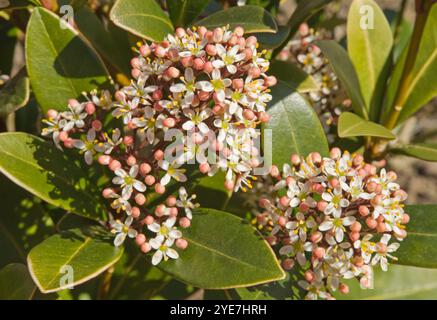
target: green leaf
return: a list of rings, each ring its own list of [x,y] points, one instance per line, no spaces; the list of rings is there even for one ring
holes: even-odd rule
[[[2,250],[0,257],[0,267],[12,262],[26,262],[26,255],[31,248],[45,239],[55,232],[54,223],[50,217],[48,211],[44,206],[41,200],[29,193],[12,182],[0,173],[0,193],[3,199],[2,208],[0,215],[0,247]]]
[[[427,161],[437,162],[437,143],[420,143],[414,144],[396,145],[388,151],[394,153],[403,154],[408,156],[413,157]]]
[[[437,87],[435,84],[437,81],[437,6],[433,5],[424,30],[416,60],[412,73],[412,78],[411,83],[406,94],[408,98],[402,110],[399,120],[401,122],[407,119],[423,106],[430,100],[437,95]]]
[[[370,136],[383,138],[390,139],[395,139],[396,137],[392,132],[383,126],[379,124],[373,122],[362,118],[355,114],[348,112],[344,112],[339,116],[338,129],[338,133],[339,137],[343,138],[347,137],[364,136]]]
[[[410,215],[410,222],[406,225],[407,238],[402,242],[400,248],[393,254],[399,259],[397,263],[405,265],[409,265],[428,268],[437,268],[437,248],[436,244],[437,236],[437,205],[407,205],[404,211]]]
[[[7,265],[0,270],[0,300],[29,300],[34,293],[36,288],[31,278],[27,268],[24,264],[15,263]]]
[[[328,145],[325,134],[317,115],[308,101],[298,93],[292,90],[280,80],[278,84],[272,88],[272,93],[273,99],[268,110],[270,116],[270,120],[264,127],[264,139],[268,139],[266,129],[270,129],[272,134],[272,163],[280,167],[285,163],[289,163],[291,155],[294,154],[305,156],[312,152],[320,152],[323,156],[329,153]]]
[[[27,69],[33,91],[41,107],[44,112],[51,108],[61,110],[66,108],[68,99],[80,97],[83,91],[89,91],[107,83],[109,75],[103,63],[98,55],[81,35],[70,26],[60,20],[54,13],[40,7],[34,9],[28,24],[26,36],[26,53]]]
[[[358,282],[354,279],[347,282],[350,288],[350,293],[346,295],[342,295],[338,293],[333,295],[338,299],[343,299],[347,300],[354,299],[377,300],[396,300],[437,299],[437,270],[412,267],[392,265],[390,265],[387,272],[380,270],[375,271],[374,276],[374,289],[369,289],[365,290],[361,289]]]
[[[363,98],[367,107],[370,111],[371,119],[375,119],[379,114],[379,109],[382,96],[387,78],[387,73],[391,58],[391,52],[393,44],[393,35],[389,24],[383,12],[378,5],[372,0],[354,0],[351,5],[348,15],[347,32],[347,38],[348,52],[357,73]],[[361,8],[365,8],[372,12],[363,13]],[[361,28],[367,23],[368,28]],[[370,15],[366,21],[366,14]],[[371,21],[374,25],[369,25]]]
[[[110,18],[114,23],[116,25],[136,35],[151,41],[162,41],[167,34],[171,34],[174,32],[174,28],[169,18],[168,17],[155,0],[117,0],[110,11]]]
[[[274,49],[281,45],[286,39],[288,36],[290,32],[290,28],[287,26],[278,26],[278,30],[274,35],[269,33],[259,33],[255,34],[262,48],[269,49]]]
[[[26,74],[24,67],[22,70],[5,84],[5,86],[0,89],[0,117],[6,117],[9,113],[13,112],[26,105],[29,99],[30,93],[29,83],[29,79]]]
[[[28,264],[31,275],[41,292],[46,293],[58,291],[68,287],[78,285],[87,281],[97,276],[118,261],[123,253],[123,249],[115,247],[112,242],[112,235],[103,230],[99,227],[91,227],[80,229],[72,229],[52,236],[33,248],[28,255]],[[68,275],[72,276],[72,283],[67,283],[63,281]],[[67,266],[71,267],[72,273],[68,274],[69,270]]]
[[[305,72],[296,65],[290,62],[283,61],[277,60],[273,60],[270,66],[269,73],[275,76],[282,81],[293,90],[295,90],[300,93],[306,93],[319,90],[320,86],[319,85],[314,78]]]
[[[192,23],[203,11],[208,5],[210,1],[208,0],[181,0],[177,1],[167,1],[167,4],[171,19],[175,27],[185,27]]]
[[[290,19],[288,24],[291,30],[292,36],[297,31],[300,25],[323,8],[325,6],[333,0],[313,0],[311,1],[299,1],[298,5],[296,9],[293,13]]]
[[[115,67],[118,71],[128,75],[130,74],[130,70],[129,61],[132,56],[125,56],[122,51],[121,45],[117,43],[113,36],[105,27],[96,14],[91,11],[88,7],[83,7],[75,13],[75,21],[80,31],[92,44],[106,61]]]
[[[179,280],[197,287],[209,289],[222,289],[240,287],[270,282],[284,278],[285,275],[277,261],[274,252],[257,231],[245,221],[234,215],[225,212],[212,209],[199,209],[194,212],[191,227],[183,231],[183,237],[188,241],[189,245],[187,249],[180,253],[179,259],[162,262],[157,267],[169,273]]]
[[[260,32],[275,33],[278,29],[275,21],[271,15],[261,7],[247,5],[242,7],[233,7],[227,10],[223,10],[213,14],[195,23],[198,26],[204,26],[210,29],[225,26],[229,24],[231,29],[233,29],[238,26],[243,27],[246,33],[253,33]]]
[[[0,138],[0,171],[18,185],[52,205],[57,206],[92,219],[105,219],[106,211],[101,199],[100,193],[94,184],[84,178],[85,176],[81,169],[68,157],[51,144],[37,137],[23,133],[1,133]]]
[[[233,193],[229,191],[224,187],[225,177],[225,173],[221,171],[212,176],[204,176],[196,182],[194,182],[195,186],[190,193],[194,193],[197,197],[196,199],[202,208],[203,207],[217,209],[224,209],[228,201],[232,194]]]
[[[356,71],[346,51],[338,44],[332,40],[323,40],[315,43],[320,47],[332,66],[334,71],[338,77],[352,102],[352,107],[355,111],[358,114],[364,118],[368,118],[367,108],[362,95],[359,82]]]

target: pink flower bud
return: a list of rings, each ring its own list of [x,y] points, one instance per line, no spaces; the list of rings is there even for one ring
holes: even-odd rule
[[[278,225],[282,227],[286,227],[285,226],[287,222],[287,219],[285,217],[281,216],[278,218]]]
[[[178,209],[177,207],[174,207],[170,208],[170,215],[171,217],[175,217],[177,216],[179,212],[178,213]]]
[[[270,201],[269,200],[265,198],[261,198],[259,201],[259,203],[258,203],[261,208],[266,208],[270,205]]]
[[[100,155],[98,158],[98,163],[102,165],[110,165],[108,164],[112,161],[112,157],[108,155]]]
[[[320,200],[317,204],[317,209],[322,212],[324,212],[328,204],[326,201],[321,200],[321,202]]]
[[[147,163],[142,163],[140,166],[140,174],[145,177],[147,174],[151,172],[151,166]]]
[[[147,45],[142,45],[139,50],[141,55],[144,57],[148,57],[151,53],[151,50],[149,46]]]
[[[306,202],[301,202],[299,206],[299,210],[304,213],[308,212],[310,207],[309,206]]]
[[[183,28],[179,27],[175,30],[177,36],[180,38],[184,37],[186,35],[186,31]]]
[[[248,47],[252,47],[257,45],[257,41],[258,42],[256,37],[254,36],[249,36],[246,40],[246,46]]]
[[[284,259],[281,263],[282,268],[287,271],[292,269],[293,268],[295,263],[293,259],[287,258],[288,259]]]
[[[166,206],[163,204],[158,205],[155,209],[155,215],[158,217],[163,217],[166,212]]]
[[[134,141],[134,138],[131,136],[126,136],[123,138],[123,142],[126,146],[130,146],[133,145]]]
[[[272,246],[276,245],[277,243],[277,238],[274,236],[267,236],[266,239],[267,242]]]
[[[338,179],[337,178],[333,178],[330,182],[330,183],[332,187],[332,188],[336,188],[340,186],[340,183]]]
[[[350,240],[353,242],[357,241],[360,237],[360,236],[359,232],[351,232],[349,235]]]
[[[125,99],[125,95],[121,90],[120,92],[119,90],[115,92],[114,97],[116,100],[117,101],[123,101],[121,100]]]
[[[68,132],[64,131],[62,131],[59,133],[59,137],[60,141],[65,142],[69,137],[69,136]]]
[[[253,111],[249,109],[245,109],[243,112],[243,117],[247,120],[253,120],[255,117],[255,115]]]
[[[93,103],[89,102],[85,104],[85,110],[88,115],[90,115],[94,114],[94,113],[96,109],[95,105]]]
[[[280,172],[277,166],[273,165],[272,165],[270,169],[270,175],[273,177],[278,177],[280,174]]]
[[[152,225],[150,224],[154,223],[155,220],[153,216],[149,215],[147,216],[143,219],[143,223],[147,225]]]
[[[74,107],[79,106],[80,102],[79,104],[78,100],[74,99],[69,99],[68,101],[68,105],[71,105],[69,106]]]
[[[111,198],[112,195],[115,194],[114,190],[111,188],[105,188],[102,192],[102,196],[106,199]]]
[[[130,62],[131,67],[135,69],[140,69],[140,59],[139,61],[138,57],[135,57],[131,59]]]
[[[152,98],[157,101],[162,99],[163,95],[162,90],[160,89],[158,89],[154,91],[152,95]]]
[[[57,111],[53,109],[49,109],[47,112],[47,118],[51,118],[52,119],[56,118],[58,114],[58,111]]]
[[[221,28],[216,28],[215,30],[214,28],[213,35],[213,39],[212,37],[213,42],[219,43],[222,42],[223,38],[223,29]]]
[[[156,193],[160,194],[164,194],[166,189],[164,186],[159,183],[158,182],[155,186],[155,189]]]
[[[169,50],[168,49],[167,56],[172,62],[176,62],[180,60],[179,51],[176,49],[173,48]]]
[[[200,164],[199,167],[199,171],[203,174],[207,174],[210,170],[210,166],[209,164],[205,162],[205,163]]]
[[[311,234],[310,238],[311,242],[316,243],[320,242],[323,238],[323,234],[319,231],[316,231],[312,234]]]
[[[191,56],[187,57],[185,57],[181,58],[181,62],[183,66],[183,67],[187,68],[192,66],[194,61],[193,57]]]
[[[318,248],[315,248],[313,252],[315,257],[318,259],[322,259],[324,257],[325,253],[325,249],[321,247],[316,247]]]
[[[259,77],[261,73],[261,70],[258,68],[253,66],[249,68],[248,73],[253,79],[254,77],[254,79]]]
[[[216,45],[210,44],[208,44],[205,49],[208,55],[213,56],[215,56],[217,54],[217,50],[215,46]]]
[[[308,281],[310,283],[314,281],[315,278],[314,273],[313,271],[309,270],[305,272],[304,276],[307,282]]]
[[[154,51],[155,56],[160,57],[158,58],[162,58],[165,57],[166,53],[166,50],[161,46],[157,46]]]
[[[301,160],[300,156],[296,154],[293,154],[291,157],[291,162],[294,166],[298,166],[300,164]]]
[[[181,217],[183,218],[179,219],[179,225],[183,228],[188,228],[191,224],[191,220],[186,217]]]
[[[70,138],[66,139],[68,140],[63,141],[65,147],[69,149],[75,148],[74,147],[74,145],[73,144],[74,140]]]
[[[146,198],[143,193],[139,193],[135,195],[135,202],[139,205],[141,206],[145,204],[146,202]]]
[[[139,78],[141,74],[141,71],[138,69],[135,68],[131,70],[131,76],[135,79]]]
[[[381,222],[379,222],[378,221],[377,226],[376,228],[378,233],[384,233],[387,229],[385,225],[385,223]]]
[[[234,31],[235,35],[239,36],[237,37],[242,37],[244,34],[244,30],[241,26],[237,26]]]
[[[330,150],[330,158],[334,159],[335,160],[339,159],[341,156],[341,150],[339,148],[335,147]]]
[[[235,79],[232,80],[232,85],[233,89],[238,90],[243,88],[244,87],[244,83],[243,79],[239,78]]]
[[[227,180],[226,180],[224,184],[224,188],[225,186],[226,190],[231,191],[234,189],[234,185],[235,186],[233,181]]]
[[[214,68],[211,62],[209,61],[207,61],[204,65],[203,71],[206,73],[208,73],[208,74],[212,72]]]
[[[402,224],[408,224],[410,220],[410,216],[408,214],[404,213],[402,217]]]
[[[156,161],[160,161],[160,160],[164,159],[164,152],[161,150],[159,149],[155,151],[154,156],[154,157]]]
[[[194,59],[193,63],[193,67],[195,70],[199,70],[199,71],[203,69],[205,64],[204,60],[200,58],[195,58],[197,59]]]
[[[184,239],[181,238],[177,239],[175,243],[178,248],[184,250],[188,247],[188,242]]]
[[[143,253],[147,253],[152,249],[150,244],[147,242],[146,242],[142,244],[140,248],[140,249]]]
[[[109,169],[112,171],[116,171],[116,170],[121,168],[121,163],[117,160],[113,159],[109,164]]]
[[[139,208],[135,206],[133,208],[132,206],[131,212],[131,216],[136,219],[140,216],[141,212]]]
[[[152,175],[147,175],[144,180],[146,184],[146,185],[151,186],[155,183],[156,180],[154,176]]]
[[[277,78],[274,76],[270,76],[265,79],[264,84],[267,87],[271,87],[276,85],[277,83]]]
[[[177,200],[175,196],[171,195],[168,198],[167,196],[166,202],[167,206],[172,207],[176,205]]]
[[[132,155],[130,155],[127,159],[127,161],[126,161],[129,166],[134,166],[137,162],[136,158]]]
[[[238,42],[238,37],[236,35],[232,35],[229,39],[228,41],[228,45],[233,46],[235,46]]]
[[[144,234],[140,233],[138,233],[135,239],[135,241],[138,246],[142,246],[146,241],[146,236]]]
[[[321,153],[316,152],[312,152],[310,155],[311,159],[314,164],[320,164],[322,160],[322,158],[320,154]]]
[[[349,292],[349,287],[345,284],[341,283],[343,284],[340,284],[339,289],[339,291],[343,294],[348,294]]]
[[[248,48],[245,48],[243,52],[244,56],[244,60],[247,61],[251,60],[253,58],[253,54],[252,49]],[[247,40],[246,42],[246,47],[247,45]]]
[[[365,222],[366,222],[366,224],[370,229],[374,229],[376,228],[378,224],[376,220],[374,218],[370,217],[368,217]]]
[[[168,128],[173,128],[176,124],[176,122],[174,118],[167,118],[163,121],[163,125]]]
[[[168,68],[166,72],[167,72],[168,76],[172,78],[178,78],[180,76],[180,72],[179,69],[178,69],[174,67],[169,67],[171,68]]]
[[[360,232],[362,227],[362,225],[357,221],[355,221],[350,227],[351,231],[356,232]]]

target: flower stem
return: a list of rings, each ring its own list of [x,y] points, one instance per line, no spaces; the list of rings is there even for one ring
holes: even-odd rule
[[[416,17],[412,36],[408,51],[406,60],[400,82],[391,111],[384,123],[384,124],[388,129],[392,129],[398,124],[399,117],[408,97],[408,89],[413,78],[413,70],[416,60],[425,25],[427,21],[432,3],[430,0],[416,0]]]

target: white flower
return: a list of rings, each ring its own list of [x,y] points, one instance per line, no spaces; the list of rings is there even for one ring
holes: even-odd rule
[[[130,198],[134,189],[140,192],[146,191],[146,187],[144,183],[140,181],[135,179],[138,174],[139,169],[138,165],[135,165],[130,168],[129,175],[125,170],[121,169],[117,169],[115,172],[116,176],[112,180],[113,184],[121,185],[122,191],[122,197],[126,200]]]
[[[371,181],[375,182],[381,185],[382,190],[382,194],[387,195],[389,195],[391,191],[397,190],[401,187],[396,183],[392,182],[389,178],[386,173],[386,172],[385,168],[381,169],[379,177],[376,178],[372,178]]]
[[[182,104],[185,105],[190,105],[193,101],[195,94],[196,86],[194,74],[192,68],[186,68],[185,70],[184,77],[180,77],[183,83],[179,83],[175,84],[170,87],[170,91],[173,93],[184,93],[184,98]]]
[[[166,185],[170,182],[171,178],[175,179],[178,182],[186,182],[187,178],[184,173],[187,170],[183,169],[177,169],[181,166],[177,162],[171,163],[165,160],[161,160],[158,164],[166,173],[161,179],[160,181],[161,185],[165,186]]]
[[[84,108],[85,108],[85,104],[78,103],[74,103],[73,105],[68,104],[68,107],[70,111],[66,111],[62,112],[62,117],[67,120],[67,122],[64,127],[63,130],[65,131],[69,131],[75,127],[79,128],[83,128],[85,125],[84,119],[87,117],[87,113],[83,112]]]
[[[375,266],[379,262],[382,270],[387,271],[388,266],[388,262],[387,257],[389,257],[395,260],[397,260],[396,258],[389,254],[393,252],[394,252],[399,248],[400,244],[398,243],[393,243],[389,245],[388,244],[389,241],[391,237],[392,236],[388,234],[384,234],[381,239],[380,242],[385,248],[382,250],[377,248],[379,244],[376,244],[376,254],[373,258],[371,263]]]
[[[232,130],[233,126],[231,122],[232,118],[230,114],[224,113],[222,119],[218,118],[214,120],[214,126],[220,129],[219,132],[217,139],[218,141],[223,142],[225,139],[229,130]]]
[[[143,110],[144,114],[142,118],[135,118],[131,121],[134,125],[140,128],[144,128],[143,130],[149,143],[153,144],[155,137],[155,130],[163,127],[162,123],[165,117],[162,113],[155,118],[155,110],[147,105]]]
[[[73,146],[78,149],[80,149],[80,154],[84,153],[84,157],[85,161],[88,165],[91,165],[93,161],[93,156],[96,152],[97,151],[101,151],[101,149],[98,142],[95,138],[96,138],[96,134],[94,129],[90,129],[87,134],[86,139],[87,140],[74,140],[73,142]]]
[[[310,300],[316,300],[320,298],[325,299],[329,298],[332,296],[330,294],[322,290],[322,283],[318,281],[313,281],[315,282],[310,283],[304,280],[299,280],[301,281],[298,281],[299,286],[308,292],[305,298],[305,299]]]
[[[176,217],[173,217],[169,218],[164,222],[160,225],[159,223],[155,222],[147,226],[147,228],[151,231],[156,233],[156,236],[163,236],[170,239],[174,240],[178,239],[182,237],[182,234],[174,225],[176,221]]]
[[[56,118],[43,119],[42,121],[49,126],[47,127],[42,129],[42,135],[45,136],[52,134],[52,138],[57,148],[62,150],[61,146],[60,145],[60,140],[59,136],[60,132],[65,126],[67,122],[65,119],[61,119],[59,114]]]
[[[348,192],[352,197],[352,200],[362,199],[369,200],[374,197],[374,194],[371,194],[364,192],[363,187],[363,182],[361,177],[359,176],[354,176],[348,185],[346,181],[342,180],[341,179],[340,183],[344,191]]]
[[[111,139],[107,133],[104,133],[105,137],[106,137],[106,141],[104,144],[104,153],[106,154],[110,154],[114,148],[121,144],[123,140],[121,136],[120,130],[117,128],[112,131],[112,135]]]
[[[140,102],[140,97],[136,97],[131,100],[126,101],[124,100],[119,103],[116,104],[116,108],[112,113],[113,116],[117,118],[123,117],[123,124],[127,124],[131,121],[134,110],[136,110],[137,109]]]
[[[322,195],[322,199],[326,201],[328,204],[324,212],[325,214],[330,215],[332,214],[334,217],[338,218],[340,217],[342,212],[342,208],[345,208],[349,206],[349,202],[348,200],[344,198],[341,187],[340,187],[333,189],[333,192],[324,192]]]
[[[122,244],[125,240],[127,236],[131,238],[135,238],[137,234],[136,230],[130,227],[133,221],[133,219],[130,215],[125,221],[124,223],[119,220],[114,221],[111,223],[111,227],[113,228],[112,232],[117,234],[114,240],[114,245],[117,247],[122,245]]]
[[[365,263],[367,264],[370,262],[372,255],[375,251],[376,247],[375,243],[370,241],[372,239],[373,235],[371,234],[367,234],[360,240],[355,241],[353,245],[355,249],[360,249],[361,251],[361,255]]]
[[[352,175],[350,171],[350,165],[351,163],[350,154],[346,152],[342,155],[342,157],[336,161],[332,159],[326,158],[324,158],[324,170],[326,174],[337,178],[340,178]]]
[[[243,60],[246,54],[242,53],[238,54],[240,47],[239,45],[236,45],[227,50],[220,44],[216,44],[217,53],[221,60],[217,60],[213,61],[213,67],[218,69],[222,68],[226,66],[227,71],[232,74],[235,74],[237,71],[237,67],[233,64],[239,62]]]
[[[187,191],[184,187],[180,187],[182,188],[179,188],[179,198],[176,203],[176,207],[184,208],[187,218],[191,220],[192,218],[192,209],[199,207],[198,203],[194,204],[192,201],[197,198],[195,194],[191,195],[193,196],[188,197]]]
[[[167,240],[163,235],[159,235],[155,238],[152,238],[149,242],[152,248],[156,250],[152,258],[152,264],[155,265],[159,264],[162,260],[167,261],[169,257],[170,258],[175,259],[179,258],[179,255],[176,250],[175,250],[170,247],[174,244],[174,240],[169,238]]]
[[[282,255],[286,255],[286,256],[290,255],[293,257],[295,256],[298,263],[302,266],[306,265],[307,260],[305,255],[305,251],[310,252],[312,251],[313,245],[311,242],[305,242],[297,241],[293,243],[288,245],[283,246],[279,250],[279,254]]]
[[[285,228],[291,231],[289,233],[291,243],[293,243],[300,239],[301,242],[305,242],[307,238],[307,232],[316,226],[316,223],[312,217],[308,218],[308,220],[306,220],[306,218],[303,213],[299,212],[296,215],[295,220],[290,221],[286,223]]]
[[[226,92],[227,88],[232,85],[232,80],[228,78],[223,79],[222,80],[220,71],[218,69],[214,69],[212,72],[212,79],[209,81],[200,81],[195,84],[197,88],[206,92],[211,92],[215,91],[217,95],[217,99],[220,101],[224,101],[227,95]]]
[[[123,88],[122,91],[123,92],[127,95],[133,98],[138,97],[142,98],[141,101],[142,104],[149,104],[151,103],[146,100],[150,98],[149,94],[152,93],[158,89],[158,86],[154,85],[150,86],[146,86],[146,82],[148,78],[148,76],[140,76],[137,80],[136,82],[132,81],[131,80],[131,85]]]
[[[335,234],[335,238],[338,243],[342,242],[344,237],[345,227],[351,225],[355,222],[356,218],[352,216],[347,216],[343,218],[337,217],[333,218],[335,219],[328,218],[320,224],[319,228],[317,228],[321,231],[326,231],[330,230]]]
[[[200,112],[196,112],[189,108],[184,108],[183,112],[186,117],[190,119],[190,120],[185,122],[182,126],[183,129],[187,131],[193,130],[197,127],[199,131],[205,134],[209,132],[209,126],[203,122],[210,117],[211,117],[212,113],[213,112],[209,109],[205,109]]]

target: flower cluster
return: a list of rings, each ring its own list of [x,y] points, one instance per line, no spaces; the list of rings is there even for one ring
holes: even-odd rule
[[[331,293],[337,290],[346,294],[350,288],[344,283],[345,279],[358,278],[363,289],[371,286],[372,266],[380,265],[383,272],[387,270],[389,259],[396,259],[392,254],[399,248],[399,244],[406,236],[405,225],[409,220],[409,216],[404,212],[402,203],[408,196],[395,181],[397,177],[395,173],[384,169],[378,170],[375,166],[365,163],[361,154],[350,155],[335,148],[331,150],[329,158],[323,158],[317,153],[312,153],[305,159],[293,154],[291,158],[291,165],[285,164],[281,175],[277,167],[272,167],[271,176],[275,179],[274,192],[270,198],[261,198],[259,205],[265,210],[258,215],[258,221],[261,225],[270,226],[270,232],[266,236],[269,243],[278,249],[279,255],[283,257],[282,265],[285,270],[292,269],[296,262],[305,270],[304,279],[298,284],[308,292],[306,298],[310,299],[325,298],[332,298]]]
[[[340,114],[348,105],[347,101],[343,103],[344,98],[340,93],[339,83],[335,74],[329,64],[329,62],[323,55],[320,48],[314,42],[331,37],[322,31],[318,32],[311,28],[306,24],[301,24],[299,31],[299,39],[290,41],[280,54],[280,59],[285,60],[290,60],[300,66],[307,73],[312,76],[319,85],[321,89],[309,93],[308,95],[321,119],[327,132],[329,127],[336,123]]]
[[[91,166],[96,159],[100,165],[107,166],[112,176],[112,186],[102,190],[103,197],[111,201],[111,220],[109,224],[116,236],[113,244],[120,246],[127,237],[134,238],[143,253],[153,250],[152,264],[157,264],[163,260],[179,258],[172,245],[184,250],[188,244],[178,227],[187,228],[191,225],[192,212],[198,205],[184,187],[179,187],[178,196],[166,194],[168,185],[187,182],[188,178],[183,164],[198,161],[201,174],[213,175],[220,170],[226,172],[225,187],[231,191],[251,185],[250,181],[252,169],[260,165],[259,152],[254,143],[259,134],[256,129],[258,124],[267,121],[269,117],[265,111],[266,103],[271,100],[268,88],[276,83],[276,78],[265,75],[270,63],[263,58],[265,52],[257,52],[258,45],[255,37],[244,38],[242,27],[231,31],[224,27],[210,31],[203,27],[185,30],[178,28],[175,35],[170,35],[161,43],[139,44],[136,57],[131,60],[133,79],[130,85],[122,88],[112,97],[108,91],[84,93],[85,101],[69,100],[66,111],[49,110],[43,122],[47,125],[42,131],[42,135],[51,137],[58,148],[78,149],[87,164]],[[166,137],[173,130],[178,130],[178,145]],[[207,149],[220,159],[214,162],[203,153]],[[163,203],[156,203],[156,195],[165,195]],[[110,123],[113,129],[105,130],[103,123]],[[122,120],[119,127],[111,117]]]
[[[186,30],[178,27],[175,35],[169,35],[162,43],[142,44],[138,50],[139,55],[131,60],[133,81],[131,85],[117,92],[113,116],[121,118],[127,126],[145,135],[145,144],[158,145],[163,140],[162,135],[172,129],[182,133],[183,152],[172,161],[164,161],[162,165],[163,169],[170,168],[172,172],[182,164],[194,160],[198,162],[200,171],[204,174],[214,175],[218,170],[226,171],[225,187],[230,190],[239,189],[241,180],[246,181],[252,169],[260,165],[259,152],[254,143],[260,133],[255,129],[259,123],[269,121],[269,115],[265,112],[266,104],[272,99],[268,88],[276,84],[276,78],[265,74],[269,67],[269,61],[264,58],[265,52],[257,52],[258,45],[256,37],[243,38],[244,30],[238,26],[233,32],[227,28],[217,28],[212,31],[200,27]],[[215,152],[214,158],[203,156],[206,150]]]

